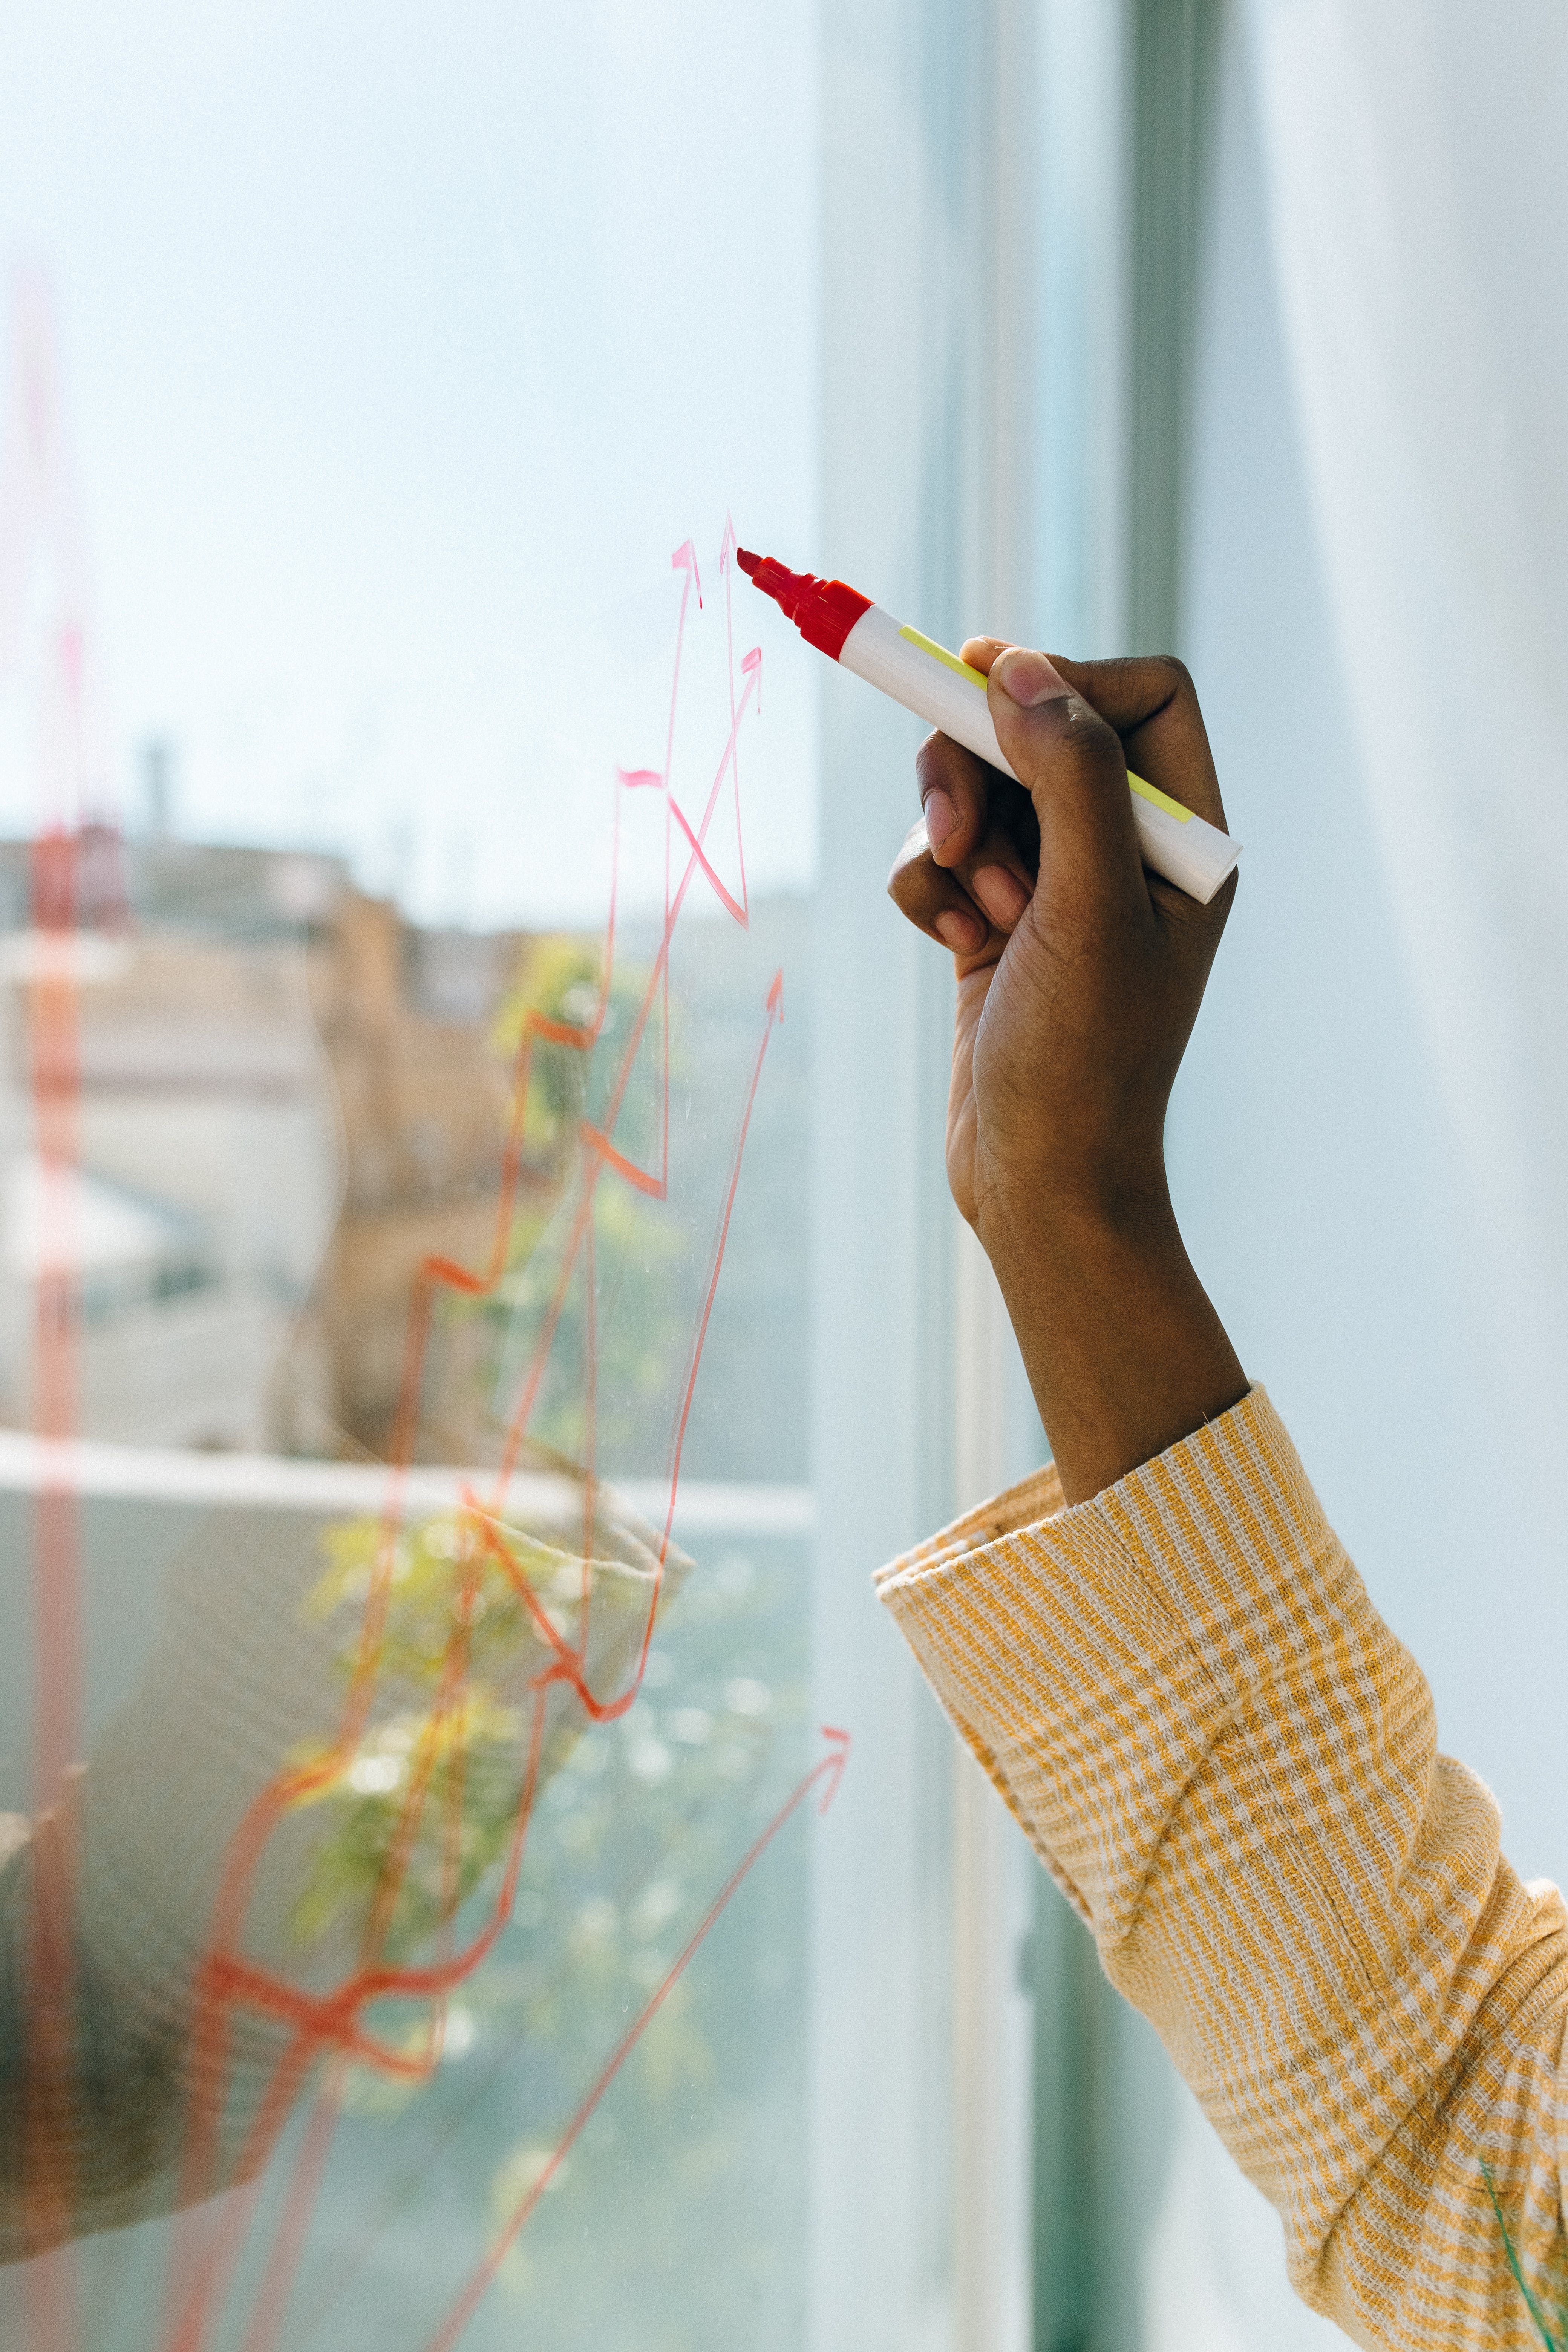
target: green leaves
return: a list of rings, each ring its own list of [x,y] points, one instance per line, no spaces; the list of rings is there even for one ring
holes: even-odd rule
[[[1550,2331],[1537,2298],[1528,2284],[1517,2249],[1507,2224],[1489,2168],[1483,2160],[1480,2168],[1494,2214],[1502,2235],[1509,2266],[1546,2352],[1564,2352],[1568,2345],[1568,2331],[1555,2335]]]

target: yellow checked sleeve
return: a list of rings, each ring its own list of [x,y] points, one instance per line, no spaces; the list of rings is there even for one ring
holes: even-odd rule
[[[1095,1936],[1110,1979],[1149,2017],[1232,2154],[1283,2216],[1292,2284],[1361,2344],[1407,2352],[1540,2345],[1485,2186],[1489,2168],[1529,2282],[1551,2323],[1568,2305],[1560,2164],[1568,2112],[1559,2075],[1568,2001],[1568,1918],[1555,1887],[1522,1885],[1500,1854],[1496,1802],[1472,1773],[1437,1752],[1432,1697],[1416,1664],[1374,1612],[1266,1396],[1257,1389],[1231,1412],[1085,1504],[1067,1508],[1049,1470],[881,1571],[879,1587],[952,1717]]]

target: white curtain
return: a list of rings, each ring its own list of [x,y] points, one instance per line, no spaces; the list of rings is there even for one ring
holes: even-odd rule
[[[1275,269],[1310,490],[1354,739],[1405,955],[1469,1189],[1470,1245],[1461,1275],[1487,1397],[1507,1416],[1485,1451],[1535,1496],[1527,1513],[1552,1518],[1568,1388],[1568,923],[1563,879],[1568,818],[1568,22],[1559,0],[1511,0],[1480,13],[1452,0],[1251,0],[1249,26],[1268,183]]]
[[[1480,13],[1436,0],[1249,0],[1229,18],[1214,147],[1184,649],[1196,675],[1243,857],[1241,891],[1174,1110],[1173,1167],[1185,1232],[1250,1372],[1268,1383],[1376,1600],[1432,1679],[1443,1743],[1481,1771],[1502,1800],[1507,1851],[1524,1872],[1568,1875],[1568,1553],[1560,1494],[1568,1383],[1568,11],[1519,0]],[[1278,2226],[1183,2097],[1143,2264],[1145,2352],[1249,2352],[1341,2340],[1289,2299]]]

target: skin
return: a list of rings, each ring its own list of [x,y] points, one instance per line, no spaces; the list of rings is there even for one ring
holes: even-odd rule
[[[1224,810],[1196,695],[1183,666],[1167,658],[1077,664],[986,639],[970,639],[962,656],[988,676],[988,699],[999,742],[1022,786],[939,733],[923,744],[917,763],[922,813],[894,864],[889,891],[906,917],[955,956],[957,1013],[946,1137],[947,1173],[955,1202],[986,1249],[1005,1302],[1068,1502],[1085,1500],[1237,1402],[1250,1385],[1184,1248],[1168,1192],[1163,1139],[1168,1099],[1236,890],[1234,874],[1206,909],[1142,866],[1132,823],[1128,768],[1223,829]]]

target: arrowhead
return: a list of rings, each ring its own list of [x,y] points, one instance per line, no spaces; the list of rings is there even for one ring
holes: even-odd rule
[[[784,974],[782,968],[773,975],[766,998],[766,1008],[770,1013],[774,1014],[782,1021],[782,1004]]]
[[[697,591],[700,608],[702,603],[700,581],[694,541],[689,538],[672,555],[672,568],[687,570]]]
[[[825,1771],[826,1786],[817,1811],[824,1814],[837,1794],[847,1762],[852,1742],[848,1731],[824,1725],[820,1727],[823,1736],[830,1744],[832,1751],[818,1769]]]
[[[731,562],[738,550],[738,541],[731,517],[727,511],[724,531],[720,556],[720,563],[721,572]]]

